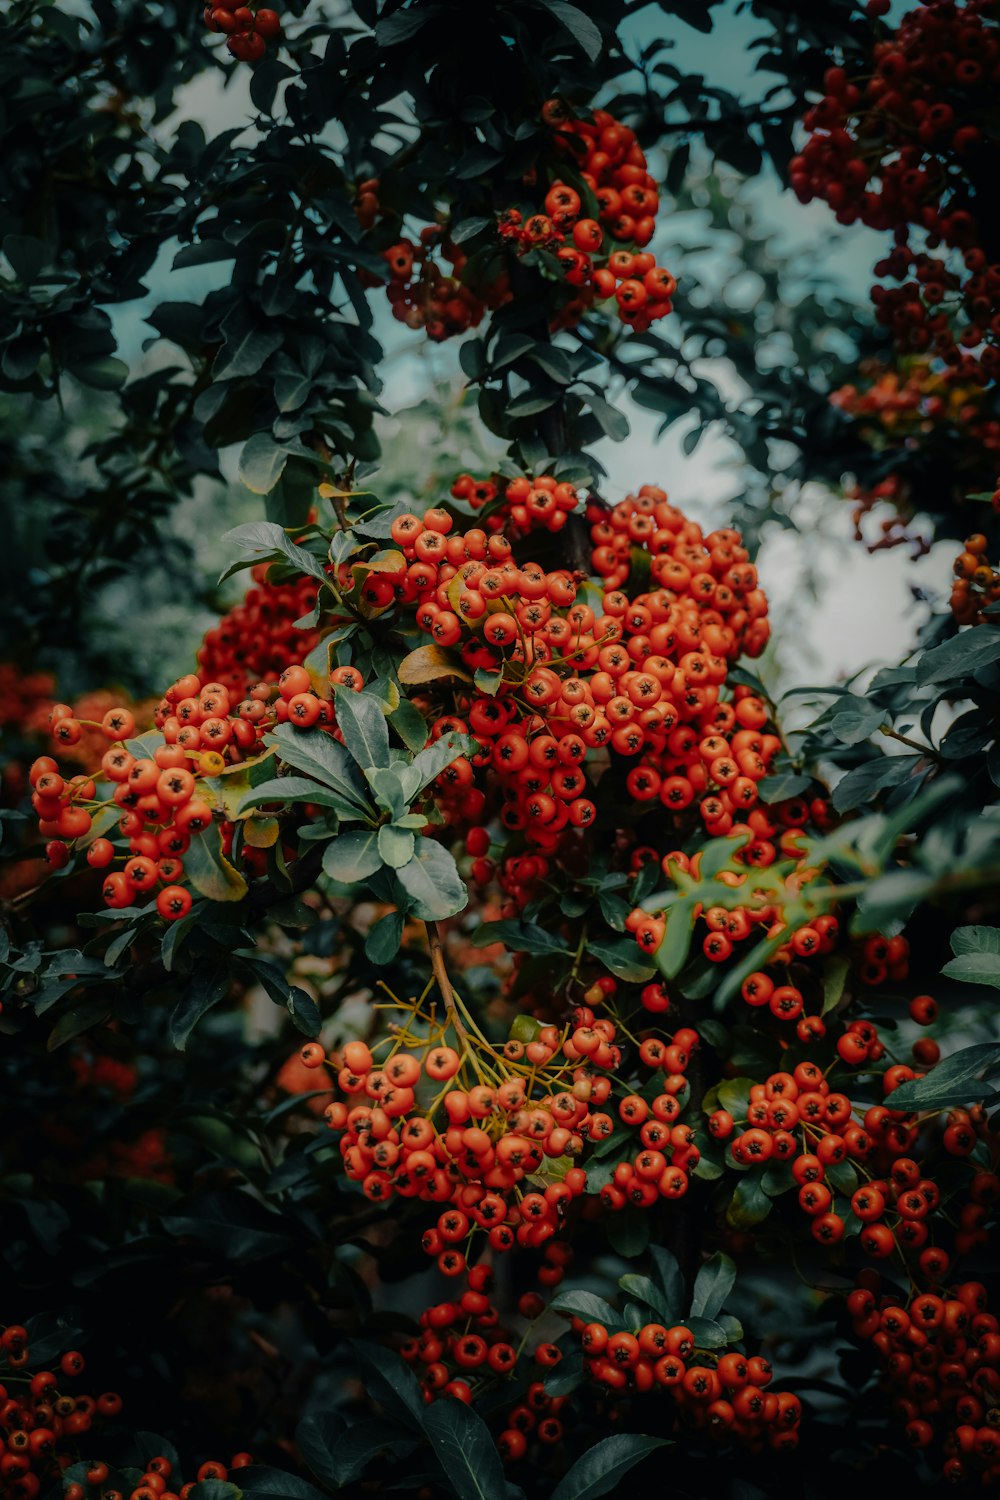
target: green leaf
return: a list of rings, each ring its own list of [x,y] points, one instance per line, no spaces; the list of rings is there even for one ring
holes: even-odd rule
[[[566,1313],[580,1318],[588,1322],[599,1322],[610,1328],[620,1329],[624,1326],[620,1312],[596,1294],[582,1290],[566,1290],[558,1293],[550,1305],[551,1311]]]
[[[754,1081],[749,1077],[738,1076],[721,1082],[714,1091],[718,1102],[718,1106],[728,1111],[738,1121],[745,1118]]]
[[[378,830],[367,830],[342,834],[328,844],[324,850],[323,867],[325,874],[331,878],[345,884],[352,884],[368,879],[383,867]]]
[[[846,954],[833,954],[827,958],[823,973],[823,998],[821,1014],[825,1015],[839,1003],[843,995],[847,978],[851,968],[851,960]]]
[[[185,877],[199,894],[214,902],[227,902],[240,901],[246,896],[248,889],[246,880],[223,855],[221,825],[214,823],[192,837],[184,858]]]
[[[476,216],[459,220],[451,229],[450,237],[453,242],[459,244],[463,243],[486,230],[494,227],[495,221],[491,218]]]
[[[670,1445],[672,1440],[633,1433],[620,1433],[601,1440],[581,1456],[565,1474],[551,1495],[551,1500],[593,1500],[616,1490],[623,1478],[633,1467],[659,1448]]]
[[[206,1012],[223,999],[229,988],[229,975],[226,969],[212,965],[196,968],[186,986],[186,991],[176,1002],[171,1012],[168,1026],[171,1043],[176,1049],[183,1051],[191,1031]]]
[[[872,800],[878,792],[901,783],[917,765],[921,757],[914,755],[880,756],[852,769],[839,781],[833,791],[831,799],[836,811],[843,812],[855,809]]]
[[[957,957],[947,963],[941,971],[944,976],[961,981],[1000,987],[1000,929],[979,925],[956,928],[950,939],[952,950]]]
[[[346,748],[360,768],[388,768],[390,764],[389,738],[385,710],[379,699],[369,692],[356,692],[339,684],[335,689],[335,706],[337,723],[343,734]]]
[[[410,830],[387,824],[378,829],[378,850],[383,863],[398,871],[413,858],[415,847],[414,835]]]
[[[695,903],[692,897],[683,897],[668,908],[664,939],[654,956],[656,965],[664,976],[669,979],[675,978],[686,962],[693,934]]]
[[[924,653],[917,664],[916,681],[919,686],[952,680],[961,681],[976,677],[983,669],[1000,659],[1000,633],[993,624],[984,624],[960,632],[951,639]]]
[[[225,342],[215,358],[212,368],[212,382],[244,378],[258,373],[271,355],[279,349],[283,342],[283,333],[277,328],[258,327],[248,322],[242,308],[236,308],[240,315],[233,321],[233,314],[229,315],[223,325]]]
[[[848,694],[840,698],[814,722],[813,729],[827,729],[833,737],[842,743],[850,745],[858,744],[867,739],[884,723],[886,716],[885,711],[872,701]]]
[[[288,776],[273,779],[249,790],[235,806],[234,816],[238,817],[249,808],[265,803],[274,802],[290,805],[301,802],[331,808],[345,821],[356,821],[363,815],[357,805],[327,787],[301,777]]]
[[[691,1314],[685,1321],[695,1339],[696,1346],[702,1349],[712,1349],[724,1347],[729,1340],[725,1329],[721,1324],[713,1319]]]
[[[560,954],[569,956],[572,951],[561,936],[516,920],[506,919],[481,923],[473,932],[471,941],[475,947],[484,947],[500,942],[511,952],[520,952],[538,955]]]
[[[284,559],[299,572],[315,578],[325,586],[328,580],[322,564],[311,552],[293,542],[284,528],[272,521],[257,521],[234,528],[224,534],[221,540],[226,548],[235,553],[241,565]]]
[[[726,1219],[730,1227],[737,1229],[748,1229],[763,1221],[771,1211],[771,1200],[763,1189],[762,1181],[763,1169],[753,1169],[740,1178],[726,1212]]]
[[[483,1420],[470,1406],[452,1397],[446,1397],[425,1408],[424,1430],[450,1489],[461,1500],[506,1500],[507,1485],[501,1460],[488,1428]]]
[[[244,1495],[259,1496],[264,1500],[327,1500],[322,1491],[301,1476],[289,1474],[279,1469],[269,1466],[255,1464],[238,1470],[239,1488]]]
[[[736,1266],[730,1258],[721,1252],[716,1252],[699,1268],[694,1285],[690,1312],[692,1316],[701,1316],[710,1320],[715,1318],[722,1310],[736,1280]]]
[[[345,748],[320,729],[300,730],[288,724],[277,726],[267,737],[267,744],[276,744],[280,761],[313,777],[322,784],[333,789],[358,808],[361,814],[374,820],[374,811],[368,806],[364,784],[352,759]]]
[[[396,872],[396,878],[403,887],[408,897],[408,909],[415,916],[423,920],[439,920],[456,915],[465,908],[468,902],[468,891],[451,853],[440,844],[428,837],[421,837],[417,841],[414,857],[401,869]]]
[[[985,1078],[995,1073],[1000,1066],[1000,1043],[981,1043],[962,1049],[942,1061],[923,1079],[906,1082],[886,1096],[885,1105],[892,1110],[919,1111],[962,1106],[978,1102],[992,1102],[1000,1096],[996,1088],[984,1082]]]
[[[379,768],[365,767],[365,773],[379,807],[390,814],[393,820],[401,824],[411,805],[411,793],[414,782],[410,767],[400,762],[393,765]]]
[[[400,947],[404,922],[402,912],[392,911],[381,917],[371,928],[365,942],[365,953],[369,961],[377,965],[387,964],[394,958]]]
[[[379,1345],[359,1340],[348,1340],[345,1346],[350,1358],[351,1367],[360,1372],[368,1395],[378,1402],[390,1417],[412,1430],[422,1431],[426,1409],[421,1390],[416,1377],[398,1354]]]
[[[650,1246],[650,1252],[654,1267],[655,1278],[662,1290],[664,1298],[671,1311],[671,1321],[675,1321],[680,1317],[685,1295],[685,1288],[683,1275],[676,1257],[671,1252],[653,1242]]]
[[[951,935],[950,945],[954,954],[959,955],[978,953],[988,953],[1000,955],[1000,928],[990,927],[982,925],[971,925],[957,928]]]
[[[90,388],[105,391],[117,390],[125,384],[129,373],[128,364],[116,357],[109,355],[100,358],[73,362],[69,364],[70,373],[79,381]]]
[[[163,1227],[167,1234],[191,1237],[209,1246],[217,1256],[241,1262],[257,1260],[281,1253],[291,1243],[278,1216],[265,1210],[253,1197],[236,1189],[220,1189],[197,1194],[186,1200],[178,1212],[162,1216]]]
[[[600,57],[603,45],[601,33],[599,29],[583,10],[565,0],[540,0],[541,4],[555,17],[590,61],[594,62]]]
[[[276,443],[269,433],[256,433],[244,444],[239,461],[239,480],[253,493],[262,495],[270,493],[276,486],[288,462],[290,456],[286,448]]]
[[[457,759],[474,752],[479,747],[469,735],[447,734],[421,750],[414,758],[409,769],[415,776],[415,791],[410,795],[412,799]]]
[[[409,750],[414,753],[420,752],[426,745],[428,733],[426,720],[413,703],[403,698],[396,709],[388,715],[389,721]]]
[[[63,1013],[50,1033],[47,1042],[47,1051],[53,1051],[68,1041],[108,1019],[112,1007],[108,999],[97,996],[88,996],[71,1009]]]
[[[379,46],[388,48],[410,40],[420,30],[438,13],[438,6],[431,5],[423,8],[399,11],[391,15],[380,17],[375,27],[375,37]]]
[[[990,986],[1000,988],[1000,956],[987,952],[964,954],[954,958],[944,965],[941,971],[943,976],[963,982]]]
[[[630,427],[626,414],[601,397],[588,390],[585,399],[587,404],[605,435],[613,441],[620,442],[629,437]]]
[[[677,1312],[668,1298],[654,1280],[648,1277],[633,1273],[627,1273],[619,1279],[619,1288],[630,1298],[647,1306],[668,1326],[676,1320]]]
[[[656,973],[655,966],[644,960],[641,951],[630,937],[624,937],[618,940],[610,939],[589,940],[586,946],[587,954],[606,966],[614,976],[626,982],[645,983]]]
[[[314,1413],[303,1419],[296,1432],[296,1442],[313,1472],[332,1488],[355,1483],[378,1456],[386,1454],[394,1458],[406,1457],[419,1445],[416,1436],[395,1435],[382,1418],[353,1422],[346,1429],[328,1413]]]

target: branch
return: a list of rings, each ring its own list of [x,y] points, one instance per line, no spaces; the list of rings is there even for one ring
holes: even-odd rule
[[[467,1045],[468,1035],[460,1016],[445,963],[443,937],[436,921],[428,920],[425,924],[433,973],[443,1000],[449,1021],[463,1043]]]

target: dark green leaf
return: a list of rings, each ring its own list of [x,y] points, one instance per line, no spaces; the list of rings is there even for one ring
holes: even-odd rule
[[[448,1484],[459,1500],[506,1500],[507,1485],[501,1460],[489,1430],[482,1418],[468,1405],[452,1397],[446,1397],[425,1408],[424,1430]]]
[[[592,1500],[617,1490],[624,1477],[633,1467],[659,1448],[670,1445],[670,1439],[631,1433],[620,1433],[601,1440],[576,1460],[552,1493],[551,1500]]]
[[[721,1252],[716,1252],[700,1267],[695,1281],[690,1312],[694,1316],[700,1316],[710,1320],[715,1318],[722,1310],[736,1280],[736,1266],[730,1258]]]

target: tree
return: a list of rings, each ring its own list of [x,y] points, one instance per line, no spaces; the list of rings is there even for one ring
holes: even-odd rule
[[[998,980],[997,661],[994,494],[996,302],[988,114],[1000,39],[994,3],[928,1],[897,22],[884,4],[744,5],[771,88],[739,98],[675,62],[670,43],[686,27],[725,37],[730,11],[671,0],[648,41],[624,0],[457,6],[437,0],[268,11],[93,5],[92,17],[19,0],[4,19],[4,385],[16,414],[103,391],[84,493],[11,421],[13,500],[39,484],[47,506],[19,664],[26,671],[116,574],[152,567],[179,498],[223,494],[218,451],[233,449],[259,517],[225,531],[226,577],[252,569],[247,592],[207,633],[189,672],[149,685],[159,702],[51,703],[39,743],[39,704],[55,686],[11,671],[8,691],[28,777],[9,771],[3,1010],[5,1263],[18,1300],[0,1338],[10,1377],[0,1477],[13,1494],[221,1500],[411,1489],[431,1497],[596,1496],[645,1479],[701,1496],[708,1456],[728,1496],[835,1494],[854,1476],[988,1491],[1000,1472],[1000,1339],[987,1248],[999,1190],[991,1114],[1000,1049],[987,1000]],[[915,515],[931,536],[964,538],[951,601],[930,617],[906,662],[847,683],[805,689],[819,712],[798,732],[757,671],[771,625],[752,550],[770,523],[797,524],[794,480],[836,485],[865,512],[892,503],[878,546],[907,539]],[[702,206],[715,237],[737,222],[734,170],[893,236],[870,318],[842,291],[799,285],[791,329],[783,311],[797,272],[744,217],[740,259],[763,289],[750,317],[726,316],[696,251],[657,263],[666,197]],[[621,393],[664,419],[719,423],[746,458],[745,531],[701,528],[654,482],[619,500],[594,445],[630,437]],[[386,309],[418,346],[456,343],[469,397],[447,433],[489,456],[467,473],[448,442],[405,484],[411,445],[380,455]],[[184,89],[223,70],[248,81],[253,127],[170,123]],[[146,320],[170,354],[130,376],[111,311],[154,291]],[[166,262],[208,270],[201,302],[158,297]],[[84,1365],[112,1392],[74,1397]]]

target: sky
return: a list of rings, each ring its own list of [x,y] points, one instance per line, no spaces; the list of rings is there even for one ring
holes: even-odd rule
[[[777,529],[765,541],[758,564],[780,640],[787,620],[786,637],[772,670],[783,688],[801,682],[838,680],[868,665],[899,660],[911,642],[918,620],[910,586],[946,590],[950,563],[948,543],[915,564],[900,550],[871,556],[851,541],[850,505],[814,485],[809,496],[809,510],[827,540],[810,540],[810,556],[822,583],[816,605],[802,609],[803,557],[802,539]],[[632,435],[623,443],[603,442],[594,450],[610,473],[602,494],[614,501],[645,482],[661,484],[675,501],[706,526],[725,524],[739,481],[735,449],[722,433],[710,428],[690,456],[680,446],[695,419],[680,421],[658,438],[659,419],[622,395],[616,399],[629,418]],[[823,274],[858,301],[866,297],[872,263],[882,251],[882,238],[864,229],[840,230],[823,203],[803,207],[767,174],[747,186],[747,199],[756,216],[770,229],[778,252],[799,254],[810,272]],[[650,6],[626,23],[625,45],[639,48],[668,23],[675,38],[674,58],[681,68],[703,72],[711,84],[745,95],[768,86],[767,75],[752,74],[746,45],[760,25],[732,2],[721,9],[714,33],[707,37]],[[395,324],[382,303],[376,329],[387,351],[385,406],[393,412],[419,401],[430,369],[442,380],[461,381],[456,341],[434,349],[428,360],[421,334]],[[173,271],[166,251],[148,278],[153,289],[150,299],[113,310],[123,355],[135,368],[152,331],[142,320],[157,300],[200,298],[226,267],[210,266]],[[220,74],[203,74],[184,91],[177,114],[163,127],[168,131],[184,118],[198,119],[209,134],[253,120],[248,69],[236,66],[224,88]],[[671,247],[699,240],[704,232],[697,215],[662,213],[653,247],[661,264],[671,265]],[[727,371],[716,362],[706,370],[726,388]],[[224,456],[226,471],[235,478],[236,451]],[[711,255],[704,266],[711,275]]]

